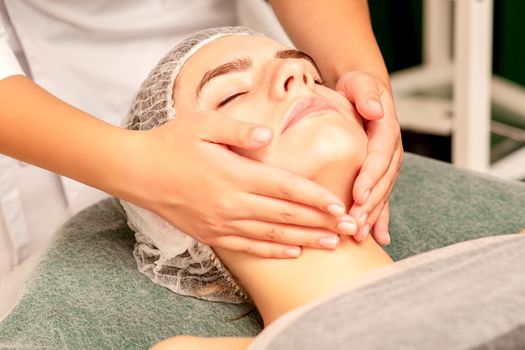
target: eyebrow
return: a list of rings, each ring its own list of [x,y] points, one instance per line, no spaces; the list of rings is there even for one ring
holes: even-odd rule
[[[249,70],[253,64],[252,58],[238,58],[234,60],[218,66],[206,72],[202,78],[196,89],[196,96],[199,98],[200,93],[205,86],[207,84],[213,79],[218,77],[224,75],[236,72],[243,72]],[[312,57],[305,53],[295,49],[278,50],[274,57],[280,59],[304,59],[310,62],[315,68],[320,77],[321,75],[319,69]]]

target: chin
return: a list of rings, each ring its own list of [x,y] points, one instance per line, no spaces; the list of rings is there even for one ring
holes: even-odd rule
[[[277,138],[267,147],[257,150],[247,150],[232,148],[238,154],[259,162],[275,166],[310,179],[315,178],[320,172],[333,171],[349,174],[360,168],[365,158],[367,150],[367,137],[358,120],[338,113],[328,113],[323,115],[315,116],[299,122],[282,135]]]
[[[311,179],[321,171],[328,169],[342,169],[348,171],[359,169],[365,159],[367,148],[367,140],[366,135],[360,125],[356,122],[349,121],[340,115],[335,116],[321,116],[302,121],[289,130],[285,136],[281,138],[272,150],[268,153],[263,162],[271,164]]]

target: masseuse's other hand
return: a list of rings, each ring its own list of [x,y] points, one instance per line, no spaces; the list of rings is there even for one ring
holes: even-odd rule
[[[337,90],[342,92],[356,107],[360,115],[364,118],[365,130],[369,140],[367,157],[355,181],[353,191],[354,204],[349,212],[356,220],[360,228],[354,238],[359,241],[363,240],[371,229],[377,242],[381,244],[390,244],[390,236],[388,232],[389,214],[388,200],[395,182],[399,174],[403,159],[403,150],[399,125],[392,96],[389,89],[380,80],[371,75],[356,71],[352,71],[342,75],[336,86]]]
[[[269,144],[272,138],[271,130],[235,120],[216,112],[202,112],[192,115],[180,116],[160,127],[147,131],[131,133],[138,135],[138,139],[131,143],[133,158],[125,160],[131,189],[125,199],[156,213],[175,226],[208,245],[265,257],[284,258],[297,257],[300,253],[300,245],[318,248],[333,248],[330,243],[338,243],[337,227],[346,210],[340,200],[326,189],[311,181],[283,170],[242,157],[229,150],[228,145],[249,149],[261,148]]]

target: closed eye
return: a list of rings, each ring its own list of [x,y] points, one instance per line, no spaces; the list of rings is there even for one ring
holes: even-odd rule
[[[238,92],[240,93],[236,93],[226,98],[220,102],[217,106],[217,108],[221,108],[223,107],[234,100],[238,97],[239,97],[247,93],[248,92]]]

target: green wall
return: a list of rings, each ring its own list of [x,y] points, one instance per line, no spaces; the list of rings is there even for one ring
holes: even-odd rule
[[[493,46],[494,50],[493,61],[493,69],[495,73],[522,85],[525,86],[525,1],[519,0],[494,0],[494,35]]]
[[[421,63],[422,19],[422,0],[402,0],[398,1],[386,0],[369,0],[369,6],[375,35],[384,57],[389,71],[391,72],[410,67]]]

